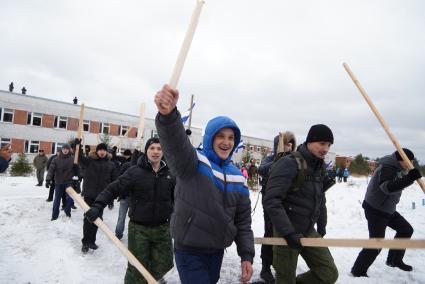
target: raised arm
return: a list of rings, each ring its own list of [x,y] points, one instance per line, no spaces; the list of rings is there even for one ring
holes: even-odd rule
[[[171,89],[167,84],[155,95],[155,102],[158,109],[158,113],[155,120],[156,126],[166,161],[171,171],[176,177],[183,178],[190,177],[195,173],[198,161],[197,158],[196,151],[190,142],[186,134],[182,123],[180,114],[177,110],[176,106],[179,96],[178,91]]]

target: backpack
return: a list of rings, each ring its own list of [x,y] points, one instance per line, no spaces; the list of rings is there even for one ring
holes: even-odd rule
[[[326,172],[325,168],[323,166],[321,169],[320,177],[314,177],[309,174],[307,170],[308,167],[306,162],[302,155],[299,151],[295,151],[288,154],[283,152],[277,154],[275,158],[271,167],[279,160],[285,156],[291,154],[293,155],[297,163],[297,170],[298,168],[297,176],[293,180],[290,189],[293,192],[298,191],[299,189],[305,181],[318,181],[322,182],[325,180]],[[265,192],[265,190],[269,176],[269,172],[264,180],[264,183],[262,192]],[[326,190],[330,188],[333,184],[326,188]]]

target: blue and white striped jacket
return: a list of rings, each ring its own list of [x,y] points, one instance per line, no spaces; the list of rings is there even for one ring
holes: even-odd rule
[[[231,155],[225,160],[221,160],[212,149],[213,138],[218,131],[223,128],[230,128],[234,130],[235,136],[235,144],[232,154],[240,140],[240,130],[234,121],[226,117],[217,117],[209,121],[205,130],[202,150],[197,150],[191,145],[182,125],[179,112],[176,110],[166,116],[158,114],[156,118],[156,126],[167,163],[176,179],[174,212],[171,218],[171,230],[176,248],[197,251],[208,251],[225,248],[236,242],[238,253],[242,261],[247,260],[253,262],[254,248],[253,233],[251,229],[251,204],[245,178],[237,168],[230,163]]]

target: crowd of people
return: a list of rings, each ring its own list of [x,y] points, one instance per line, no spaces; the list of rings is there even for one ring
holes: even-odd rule
[[[61,202],[66,216],[70,218],[74,200],[64,191],[71,185],[91,208],[85,214],[82,232],[82,253],[98,249],[96,242],[97,226],[92,223],[103,216],[105,207],[112,208],[115,199],[121,201],[115,234],[120,240],[123,236],[128,210],[128,248],[156,279],[162,279],[175,263],[181,283],[218,283],[225,249],[235,242],[240,260],[241,273],[240,282],[249,282],[253,273],[254,245],[254,234],[251,228],[251,204],[247,180],[261,179],[261,190],[264,213],[264,237],[276,237],[286,239],[287,246],[263,245],[261,249],[262,268],[260,275],[264,283],[335,283],[338,278],[338,268],[328,248],[303,246],[301,238],[323,238],[326,234],[327,221],[326,192],[336,183],[335,179],[346,182],[349,175],[348,169],[339,168],[332,174],[326,171],[324,159],[334,142],[333,132],[328,126],[321,124],[311,125],[304,142],[297,145],[295,136],[291,131],[284,132],[278,148],[279,136],[275,136],[273,153],[262,160],[258,169],[254,159],[238,168],[230,160],[241,138],[241,132],[235,121],[223,115],[212,119],[206,125],[202,149],[194,149],[181,122],[181,116],[176,106],[179,98],[179,92],[166,85],[154,95],[158,112],[155,121],[159,137],[147,139],[143,152],[126,150],[122,156],[102,142],[95,149],[81,148],[81,140],[76,138],[71,145],[66,144],[55,154],[48,158],[41,149],[34,159],[38,186],[42,186],[46,167],[45,186],[50,189],[47,201],[53,201],[51,221],[58,220]],[[397,151],[382,158],[368,185],[363,204],[370,237],[385,237],[386,226],[395,229],[397,238],[410,238],[414,230],[406,219],[397,212],[396,207],[404,189],[422,176],[417,169],[409,169]],[[379,249],[363,249],[355,261],[351,272],[354,277],[367,277],[367,271],[379,253]],[[410,272],[413,268],[403,262],[404,250],[389,250],[387,266]],[[128,263],[124,283],[148,283],[135,267]],[[5,170],[10,159],[10,147],[0,151],[0,170]],[[309,270],[296,276],[296,271],[299,255],[306,261]],[[415,159],[412,151],[404,148],[409,160]],[[78,160],[74,157],[79,147]]]

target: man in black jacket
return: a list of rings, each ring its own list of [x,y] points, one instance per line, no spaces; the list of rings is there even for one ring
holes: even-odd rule
[[[276,271],[276,283],[335,283],[338,277],[338,272],[333,259],[328,248],[318,247],[303,247],[300,241],[303,237],[318,238],[325,234],[326,218],[325,191],[328,186],[325,177],[324,158],[333,143],[333,133],[326,125],[319,124],[311,126],[305,142],[298,149],[300,157],[294,153],[286,156],[277,161],[271,168],[267,185],[264,206],[273,224],[275,237],[282,237],[286,239],[288,246],[274,246],[273,251],[273,265]],[[297,259],[300,254],[311,270],[296,276]],[[306,163],[307,167],[304,171],[305,176],[302,183],[294,187],[300,173],[299,162]],[[313,226],[318,222],[318,233]],[[303,161],[297,161],[301,157]]]
[[[118,176],[118,172],[114,163],[110,161],[111,156],[107,151],[107,144],[101,143],[96,146],[96,151],[89,153],[88,158],[80,154],[80,163],[84,169],[84,174],[83,191],[84,201],[90,206],[92,205],[99,194],[107,185],[115,180]],[[95,243],[96,240],[97,226],[91,223],[85,217],[83,227],[82,252],[86,253],[90,249],[96,250],[98,247]],[[80,140],[76,139],[76,143],[80,143]],[[102,212],[100,212],[100,217],[102,216]]]
[[[71,197],[65,192],[66,188],[72,185],[72,179],[75,174],[76,170],[74,164],[74,157],[71,153],[71,148],[69,144],[64,144],[61,149],[61,151],[58,156],[51,161],[45,183],[46,187],[49,188],[54,180],[55,182],[54,190],[55,190],[53,206],[52,216],[51,220],[53,221],[57,219],[59,215],[59,211],[60,201],[63,195],[67,196],[66,197],[66,202],[64,210],[67,217],[71,217],[71,206],[73,205],[73,201]]]
[[[397,151],[392,154],[384,157],[379,160],[379,166],[376,170],[368,185],[366,194],[362,206],[364,209],[366,218],[368,222],[369,238],[384,238],[386,227],[396,230],[395,238],[410,238],[413,233],[413,229],[407,220],[396,211],[396,207],[402,194],[402,191],[412,184],[415,180],[421,178],[420,172],[416,169],[410,169],[406,175],[402,173],[408,169],[408,165],[402,159],[400,154]],[[367,271],[381,251],[380,249],[363,249],[358,256],[351,271],[352,275],[356,277],[367,277]],[[391,249],[388,253],[386,264],[391,267],[396,267],[405,271],[411,271],[413,267],[402,262],[406,250],[395,250]],[[414,161],[414,154],[409,149],[403,148],[410,161]]]
[[[266,189],[267,181],[269,177],[269,171],[271,167],[277,158],[275,157],[282,157],[288,155],[296,149],[296,141],[295,137],[293,133],[289,131],[283,133],[283,138],[284,148],[279,150],[283,153],[278,153],[279,135],[275,136],[274,140],[274,144],[273,153],[262,160],[260,165],[258,169],[258,172],[262,178],[262,187],[261,191],[262,197],[262,204],[264,204],[264,198],[266,193]],[[271,267],[273,262],[273,253],[272,246],[268,245],[262,245],[261,249],[262,269],[260,273],[260,277],[268,284],[271,284],[275,282],[275,279],[271,271]],[[263,205],[264,227],[264,237],[273,237],[273,226],[269,216]]]
[[[103,209],[110,201],[117,197],[123,198],[129,196],[129,209],[128,248],[143,264],[155,279],[161,279],[173,266],[172,246],[169,226],[170,216],[173,210],[175,181],[163,159],[162,149],[158,138],[151,138],[146,142],[145,151],[146,155],[139,158],[137,164],[131,167],[114,182],[109,185],[98,197],[91,208],[86,214],[87,219],[93,222],[100,216]],[[125,283],[146,283],[142,275],[129,263],[125,277]]]

